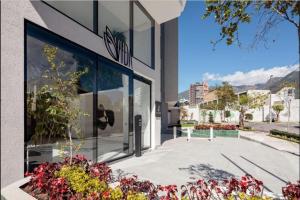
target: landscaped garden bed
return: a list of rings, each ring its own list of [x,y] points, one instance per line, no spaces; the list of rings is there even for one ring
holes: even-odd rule
[[[194,127],[193,131],[191,133],[191,137],[201,137],[205,138],[210,137],[210,129],[212,126],[213,130],[213,136],[216,137],[238,137],[238,131],[236,125],[226,124],[202,124]],[[187,132],[183,132],[182,134],[183,136],[187,136]]]
[[[298,143],[300,143],[300,135],[295,133],[285,132],[287,131],[281,131],[276,129],[272,129],[271,131],[270,129],[270,133],[269,135],[273,137],[276,137],[277,138],[286,140]]]
[[[246,200],[255,199],[273,199],[264,195],[262,182],[249,175],[245,175],[239,179],[233,178],[222,181],[211,180],[207,181],[201,179],[186,184],[179,187],[175,185],[156,185],[146,180],[139,180],[137,176],[122,176],[114,177],[111,168],[104,163],[90,163],[82,156],[77,156],[71,159],[66,158],[65,161],[58,163],[44,163],[35,168],[33,173],[27,173],[31,180],[21,187],[24,192],[24,198],[18,194],[19,199],[29,199],[27,194],[32,195],[33,199],[44,200],[48,199],[52,200],[56,199],[61,200],[129,200],[184,200],[235,199]],[[282,190],[283,194],[286,199],[300,199],[300,182],[294,184],[288,183]]]

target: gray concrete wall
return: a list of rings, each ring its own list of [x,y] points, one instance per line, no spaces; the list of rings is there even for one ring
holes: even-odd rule
[[[162,86],[162,103],[162,132],[165,132],[168,127],[168,114],[169,106],[173,106],[176,102],[178,98],[178,19],[176,18],[161,25],[162,27],[162,46],[163,44],[162,51],[163,56],[162,65],[162,78],[161,82]],[[171,111],[171,120],[170,118],[171,123],[179,121],[179,116],[178,112]]]
[[[164,85],[165,101],[168,102],[176,102],[178,98],[178,18],[172,20],[165,23],[164,26],[164,31],[165,35],[164,40]]]
[[[99,37],[85,28],[51,8],[41,1],[32,1],[26,0],[20,1],[2,0],[1,3],[1,188],[19,179],[23,178],[24,170],[24,20],[26,19],[70,40],[78,44],[112,60],[105,47],[103,40]],[[133,68],[134,72],[152,80],[152,111],[151,115],[152,123],[151,127],[152,143],[152,149],[160,144],[161,119],[155,117],[155,112],[154,101],[161,101],[160,82],[160,75],[161,71],[160,66],[160,25],[155,24],[155,70],[151,69],[147,66],[133,58]]]

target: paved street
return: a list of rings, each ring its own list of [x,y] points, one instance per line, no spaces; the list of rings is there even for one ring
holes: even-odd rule
[[[259,131],[268,132],[272,129],[276,129],[284,131],[287,131],[287,123],[283,123],[273,122],[270,124],[267,122],[245,122],[245,126],[249,126],[253,128],[255,131]],[[299,134],[300,132],[300,124],[296,122],[291,122],[289,128],[289,132]]]
[[[157,184],[176,184],[179,186],[189,181],[201,178],[206,179],[214,179],[221,180],[232,177],[239,177],[247,173],[263,181],[267,191],[281,193],[281,188],[289,181],[295,182],[299,177],[299,156],[272,148],[266,146],[259,143],[243,139],[231,138],[216,138],[211,142],[206,139],[193,138],[189,143],[184,136],[175,140],[168,140],[164,142],[162,146],[155,150],[149,152],[145,152],[143,156],[138,158],[134,157],[129,158],[121,162],[113,163],[111,166],[115,172],[126,174],[135,174],[144,179],[150,180]]]
[[[273,137],[267,135],[270,133],[264,132],[244,131],[240,131],[240,136],[246,139],[247,139],[258,142],[262,144],[266,145],[270,147],[278,150],[287,152],[300,156],[300,151],[299,144],[294,142],[287,141],[282,139],[280,139]]]

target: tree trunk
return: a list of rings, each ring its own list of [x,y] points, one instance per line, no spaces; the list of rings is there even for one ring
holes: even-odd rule
[[[68,125],[68,131],[69,141],[70,145],[69,143],[70,157],[70,166],[72,164],[73,150],[72,133],[71,135],[71,125]]]
[[[239,118],[239,126],[240,128],[244,128],[244,112],[243,108],[241,108]]]

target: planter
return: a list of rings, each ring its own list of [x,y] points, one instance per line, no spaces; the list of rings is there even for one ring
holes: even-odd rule
[[[213,136],[216,137],[238,137],[239,132],[237,131],[239,130],[213,130]],[[206,129],[202,130],[193,130],[192,134],[191,132],[191,137],[208,138],[210,137],[210,130]],[[182,134],[183,136],[187,136],[187,132],[183,132]]]
[[[13,200],[17,199],[24,200],[37,200],[37,199],[27,193],[20,188],[21,187],[30,181],[30,177],[25,177],[27,178],[22,179],[11,184],[7,186],[2,189],[1,190],[1,200]]]

